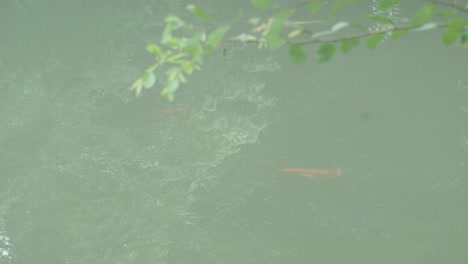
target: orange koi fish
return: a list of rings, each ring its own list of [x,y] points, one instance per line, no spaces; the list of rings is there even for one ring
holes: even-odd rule
[[[286,168],[282,170],[282,171],[286,173],[290,173],[299,175],[304,177],[317,179],[320,178],[326,178],[340,176],[342,172],[340,168],[334,171],[327,170],[311,169],[290,168]]]

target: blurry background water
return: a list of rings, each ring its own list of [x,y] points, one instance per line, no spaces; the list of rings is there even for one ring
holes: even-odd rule
[[[464,263],[468,258],[467,176],[468,140],[468,70],[464,49],[446,48],[439,43],[440,31],[409,36],[398,42],[388,41],[374,52],[359,49],[345,57],[338,55],[330,64],[318,65],[310,61],[299,67],[291,66],[283,54],[262,52],[248,46],[230,47],[225,57],[218,52],[176,95],[176,102],[169,103],[159,96],[159,89],[148,90],[138,99],[128,88],[153,60],[144,50],[148,43],[158,43],[166,14],[175,14],[187,20],[192,19],[185,10],[186,1],[101,1],[49,0],[45,2],[3,1],[0,5],[0,127],[0,263],[387,263]],[[320,181],[280,173],[286,167],[344,170],[341,177]],[[214,2],[201,4],[209,14],[220,20],[249,3]],[[412,14],[420,2],[401,7],[399,15]],[[160,113],[167,108],[188,109],[177,113]]]

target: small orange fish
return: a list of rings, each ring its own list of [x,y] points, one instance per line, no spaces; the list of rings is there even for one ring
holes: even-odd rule
[[[326,178],[340,176],[342,173],[341,168],[336,169],[338,170],[332,171],[328,170],[312,169],[289,168],[284,168],[286,169],[281,170],[286,173],[290,173],[295,174],[309,178],[313,178],[315,179],[322,178]]]

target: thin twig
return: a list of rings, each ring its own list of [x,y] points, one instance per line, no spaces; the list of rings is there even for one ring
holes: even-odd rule
[[[441,0],[426,0],[427,2],[431,2],[436,4],[450,7],[454,9],[456,9],[466,13],[468,13],[468,6],[463,6],[455,3],[443,1]]]

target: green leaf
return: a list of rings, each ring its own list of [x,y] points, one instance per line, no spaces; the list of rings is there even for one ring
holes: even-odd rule
[[[272,7],[272,5],[270,1],[271,0],[251,0],[251,4],[256,7],[259,8],[268,8]]]
[[[289,55],[290,59],[293,64],[300,64],[304,62],[307,56],[307,55],[302,49],[303,44],[292,44],[289,50]]]
[[[443,44],[447,46],[454,43],[461,34],[461,30],[459,28],[453,27],[448,27],[445,31],[443,35]]]
[[[307,7],[312,14],[316,14],[324,5],[325,3],[322,1],[315,1],[307,5]]]
[[[443,10],[435,14],[439,17],[443,18],[447,18],[456,14],[458,12],[454,10]]]
[[[391,37],[394,39],[397,39],[405,35],[410,31],[408,30],[397,30],[399,31],[394,31],[391,33]]]
[[[384,36],[384,34],[378,34],[380,35],[375,35],[368,38],[367,43],[367,47],[372,50],[374,50],[378,45],[380,43]]]
[[[216,48],[222,40],[224,37],[224,36],[230,28],[229,26],[224,26],[218,28],[209,35],[207,42],[208,47],[211,48]]]
[[[191,4],[192,5],[187,5],[187,9],[190,11],[199,18],[202,22],[209,23],[213,21],[202,9],[195,5]]]
[[[185,52],[189,55],[193,57],[197,57],[201,55],[203,52],[203,47],[201,41],[201,37],[199,36],[194,36],[194,37],[188,40],[185,48]]]
[[[400,2],[400,0],[382,0],[378,3],[377,8],[380,10],[386,10],[395,6],[399,4]]]
[[[323,44],[318,48],[316,52],[318,56],[318,62],[321,63],[327,62],[331,60],[335,53],[335,51],[336,49],[334,44],[328,43],[327,44]]]
[[[357,39],[351,39],[343,40],[341,43],[340,48],[343,53],[348,53],[348,52],[359,44],[359,39],[355,38]]]
[[[165,88],[161,91],[161,95],[164,96],[166,96],[168,100],[169,101],[173,101],[174,99],[174,92],[170,91],[167,87]]]
[[[464,32],[464,26],[468,25],[468,21],[464,19],[459,18],[451,20],[447,23],[447,27],[444,33],[443,38],[443,44],[447,46],[454,43],[457,39],[457,38],[461,36],[462,32]]]
[[[462,33],[461,38],[461,43],[462,45],[466,43],[468,43],[468,30],[464,30]]]
[[[185,24],[181,19],[176,16],[169,16],[165,18],[166,27],[171,31],[173,31],[178,29],[184,26]]]
[[[346,0],[339,0],[333,7],[330,12],[329,15],[331,16],[335,16],[344,5],[346,2]]]
[[[136,94],[136,96],[139,96],[142,90],[143,86],[143,81],[141,77],[140,79],[136,80],[133,84],[131,88],[131,90],[135,90]]]
[[[270,29],[268,33],[265,38],[267,42],[270,49],[271,50],[278,48],[283,45],[286,41],[282,38],[281,34],[285,24],[285,22],[288,18],[294,11],[295,10],[284,10],[275,15],[271,24]]]
[[[145,89],[149,89],[150,88],[154,85],[155,81],[155,76],[153,72],[146,72],[142,78],[143,86]]]
[[[372,15],[367,17],[369,20],[384,24],[390,24],[394,25],[394,21],[390,18],[385,16]]]
[[[433,4],[427,4],[420,8],[416,16],[413,18],[412,23],[413,25],[417,25],[427,23],[425,22],[429,21],[432,16],[435,9],[435,5]]]
[[[147,49],[147,51],[154,54],[159,57],[163,56],[164,54],[160,47],[158,45],[152,44],[150,45],[148,45],[146,49]]]

